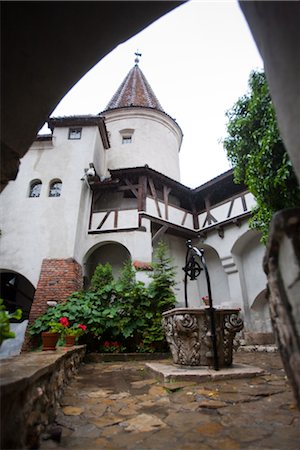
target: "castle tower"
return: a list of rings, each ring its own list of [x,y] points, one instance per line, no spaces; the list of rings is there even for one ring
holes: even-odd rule
[[[134,67],[129,72],[101,115],[105,116],[105,121],[110,141],[110,148],[107,152],[107,169],[118,169],[143,166],[147,165],[151,168],[178,181],[180,180],[179,153],[183,135],[179,126],[163,109],[138,64],[138,58],[136,58]]]

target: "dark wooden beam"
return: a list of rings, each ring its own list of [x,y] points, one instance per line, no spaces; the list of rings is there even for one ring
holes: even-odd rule
[[[159,218],[157,218],[145,213],[141,213],[140,215],[141,217],[149,219],[151,222],[162,226],[166,225],[168,226],[168,230],[167,231],[171,234],[172,234],[186,238],[197,238],[198,236],[198,232],[191,230],[188,229],[179,225],[176,225]]]
[[[150,177],[149,180],[149,184],[152,196],[153,196],[156,206],[159,217],[163,217],[162,216],[160,209],[157,195],[155,187],[152,179]]]
[[[101,229],[101,228],[109,216],[112,211],[113,210],[109,210],[105,215],[97,228],[97,229]]]
[[[114,213],[114,228],[118,228],[118,210],[115,210]]]
[[[181,222],[182,227],[183,226],[186,220],[188,212],[186,210],[183,217],[183,218]]]
[[[140,211],[146,211],[146,205],[147,187],[147,177],[145,176],[140,176],[139,179],[139,190],[138,209]]]
[[[137,190],[131,182],[126,178],[125,181],[126,185],[130,188],[131,192],[135,195],[136,198],[138,198],[138,192]]]
[[[168,197],[171,190],[171,188],[165,185],[163,187],[163,192],[165,208],[165,219],[168,220],[169,220],[168,215]]]
[[[152,244],[154,244],[159,238],[163,236],[167,230],[169,226],[167,225],[162,225],[160,229],[153,235],[152,240]]]

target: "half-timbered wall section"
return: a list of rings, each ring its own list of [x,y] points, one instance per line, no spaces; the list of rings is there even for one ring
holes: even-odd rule
[[[90,184],[93,191],[93,198],[89,233],[97,233],[130,229],[139,229],[142,225],[142,218],[154,219],[158,219],[167,223],[170,228],[174,225],[186,228],[189,230],[193,229],[194,218],[190,208],[190,200],[186,193],[192,193],[190,189],[149,168],[143,167],[144,168],[125,169],[111,172],[112,177],[108,180],[101,182],[94,182]]]
[[[193,190],[147,167],[129,169],[111,170],[111,178],[100,182],[94,182],[90,184],[93,191],[93,197],[89,233],[96,233],[141,229],[150,222],[153,236],[169,232],[188,237],[197,237],[200,232],[225,225],[232,222],[238,225],[241,220],[250,215],[252,207],[256,204],[254,197],[241,186],[232,188],[232,170],[216,179],[215,184],[211,182],[206,186]],[[229,190],[227,181],[231,182]]]
[[[247,216],[251,213],[251,209],[255,206],[256,202],[252,194],[248,192],[244,192],[234,196],[216,205],[208,206],[206,210],[202,211],[198,216],[200,230],[209,229],[209,228],[220,224],[224,225],[228,222],[237,221],[247,215]]]

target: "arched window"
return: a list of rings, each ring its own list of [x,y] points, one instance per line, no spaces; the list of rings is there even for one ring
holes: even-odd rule
[[[41,192],[42,184],[41,180],[34,180],[30,182],[29,197],[39,197]]]
[[[61,180],[53,180],[50,184],[49,193],[49,197],[60,197],[61,194],[62,184]]]

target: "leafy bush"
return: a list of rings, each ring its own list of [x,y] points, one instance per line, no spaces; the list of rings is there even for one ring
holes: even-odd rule
[[[152,281],[147,288],[144,283],[135,280],[135,272],[130,261],[126,262],[118,280],[113,279],[111,265],[98,265],[92,278],[90,287],[87,291],[75,292],[70,296],[67,302],[57,305],[38,318],[30,327],[30,335],[35,336],[48,329],[49,323],[58,321],[62,316],[68,318],[71,327],[83,323],[88,327],[85,335],[80,337],[79,343],[86,343],[89,351],[98,351],[103,349],[103,342],[117,342],[121,345],[114,351],[125,351],[129,352],[142,351],[163,351],[168,349],[161,324],[162,312],[175,306],[175,297],[171,287],[175,284],[175,272],[170,259],[166,256],[167,248],[164,244],[159,244],[156,254],[156,261],[153,265]]]
[[[21,319],[22,315],[22,311],[21,309],[17,309],[14,313],[9,313],[6,309],[5,305],[3,303],[3,299],[0,299],[0,346],[4,340],[8,339],[15,338],[15,333],[11,331],[10,330],[10,319],[17,319],[17,320]]]
[[[275,111],[272,102],[265,74],[258,71],[252,71],[249,78],[249,92],[240,98],[226,114],[228,119],[227,129],[228,135],[223,142],[228,157],[234,169],[234,180],[238,183],[244,182],[257,201],[257,205],[253,212],[252,217],[249,223],[250,227],[262,231],[262,243],[267,241],[269,226],[272,216],[278,210],[291,207],[298,206],[300,201],[300,191],[296,176],[280,135],[276,120]]]

